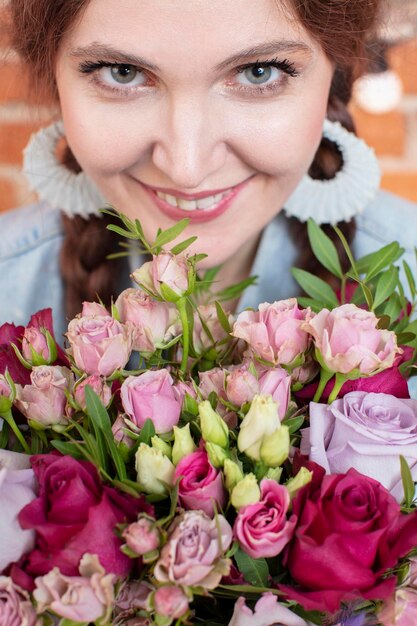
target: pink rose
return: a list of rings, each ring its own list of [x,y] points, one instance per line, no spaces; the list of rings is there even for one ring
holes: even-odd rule
[[[227,626],[270,626],[274,624],[281,626],[308,626],[306,622],[291,611],[284,605],[279,603],[278,599],[273,593],[265,593],[257,602],[253,611],[246,605],[244,597],[239,597],[235,604],[232,619]]]
[[[16,398],[15,403],[17,407],[27,419],[38,423],[45,428],[60,424],[67,424],[71,411],[67,403],[66,393],[71,392],[74,381],[74,377],[72,373],[68,368],[59,366],[46,366],[41,366],[33,367],[30,377],[32,384],[22,387],[16,384]]]
[[[126,423],[126,418],[122,415],[117,415],[116,419],[112,425],[112,433],[115,441],[119,444],[126,445],[129,449],[133,447],[135,441],[129,436],[129,432],[132,432],[132,427]]]
[[[60,617],[79,623],[94,622],[100,618],[109,617],[111,612],[114,599],[114,590],[115,576],[111,574],[106,574],[96,555],[86,554],[82,557],[80,564],[80,576],[64,576],[56,566],[44,576],[35,579],[36,588],[33,594],[37,604],[38,611],[42,613],[48,610],[52,611]]]
[[[150,621],[147,621],[147,618],[140,618],[134,617],[138,609],[142,609],[146,610],[148,603],[148,597],[154,589],[149,584],[136,580],[133,580],[122,583],[115,601],[113,616],[113,626],[151,626]]]
[[[169,531],[168,541],[162,550],[160,559],[157,561],[154,572],[155,578],[162,583],[172,583],[177,585],[202,587],[209,590],[217,587],[222,577],[228,574],[230,569],[230,560],[223,557],[232,542],[232,530],[226,519],[222,515],[218,515],[213,520],[201,511],[188,511],[176,518]]]
[[[257,311],[245,311],[238,316],[233,328],[232,335],[246,341],[249,346],[250,353],[274,364],[290,365],[308,349],[311,339],[303,328],[303,324],[311,319],[311,309],[299,309],[296,298],[280,301],[271,304],[267,303],[260,304]]]
[[[175,307],[168,303],[156,301],[140,289],[129,288],[122,292],[116,301],[115,306],[119,313],[121,322],[125,323],[130,322],[133,327],[133,349],[145,353],[153,353],[156,349],[161,348],[175,336],[173,332],[173,325],[177,318],[178,314]]]
[[[25,572],[30,576],[46,575],[53,567],[58,567],[63,575],[78,576],[80,559],[85,553],[96,554],[106,571],[124,577],[132,567],[132,561],[120,551],[122,543],[115,531],[117,524],[128,523],[136,519],[138,513],[142,511],[152,513],[152,508],[141,498],[136,498],[106,485],[102,484],[95,466],[86,461],[78,461],[71,457],[52,454],[32,456],[32,466],[39,485],[39,496],[20,511],[19,520],[22,528],[36,530],[36,542],[34,550],[28,554],[23,566]]]
[[[329,474],[344,474],[351,466],[360,472],[377,480],[388,489],[399,502],[403,499],[403,489],[399,456],[403,455],[409,464],[413,476],[417,483],[417,400],[396,398],[390,395],[369,393],[357,391],[349,393],[329,405],[314,403],[310,403],[310,428],[302,430],[301,452],[323,467]]]
[[[184,457],[177,465],[175,471],[175,479],[181,478],[179,485],[179,490],[178,494],[181,505],[187,509],[203,510],[208,516],[212,517],[216,510],[222,509],[226,503],[226,493],[223,487],[222,478],[222,474],[210,464],[206,451],[201,449]]]
[[[139,556],[142,556],[158,549],[161,541],[161,537],[155,519],[149,517],[145,515],[140,515],[137,521],[133,522],[123,531],[122,536],[130,550]]]
[[[239,511],[233,529],[234,535],[239,542],[243,550],[253,558],[270,557],[277,556],[291,539],[296,525],[296,519],[294,515],[287,519],[287,515],[290,502],[288,490],[283,486],[270,479],[263,479],[260,484],[261,490],[261,498],[259,502],[242,507]]]
[[[220,399],[227,400],[225,389],[227,370],[220,367],[217,367],[210,370],[202,372],[199,372],[199,383],[198,388],[204,400],[208,399],[210,393],[215,392]],[[220,403],[217,408],[222,415],[226,410]]]
[[[226,386],[226,396],[227,400],[239,408],[244,404],[252,401],[254,396],[261,393],[259,389],[259,381],[257,376],[249,369],[250,365],[250,362],[245,362],[240,365],[230,367],[227,376],[225,384]]]
[[[18,515],[23,508],[36,497],[35,490],[35,480],[28,456],[0,449],[0,504],[1,508],[0,523],[0,572],[2,572],[12,563],[19,560],[21,556],[33,548],[35,537],[33,531],[22,529],[18,521]]]
[[[86,408],[85,389],[87,385],[96,393],[105,407],[109,406],[112,396],[112,390],[106,383],[105,378],[98,375],[91,375],[75,386],[74,396],[75,400],[84,411]]]
[[[129,324],[124,325],[109,316],[87,316],[73,319],[69,324],[67,336],[71,346],[71,353],[77,367],[88,374],[93,374],[105,376],[111,376],[116,370],[124,367],[129,360],[132,349],[132,330]]]
[[[399,588],[395,593],[384,605],[378,614],[378,621],[385,626],[414,626],[417,622],[417,590],[406,588]]]
[[[201,354],[220,342],[228,338],[230,339],[230,335],[225,331],[219,321],[215,304],[199,305],[194,314],[193,339],[193,347],[197,354]],[[231,326],[233,324],[234,318],[230,313],[228,319]],[[206,328],[210,334],[207,333]]]
[[[14,584],[11,578],[0,576],[0,626],[40,626],[41,621],[37,619],[36,611],[32,604],[26,591]]]
[[[149,370],[142,374],[126,378],[121,388],[121,399],[124,409],[131,420],[137,427],[142,428],[147,419],[151,419],[158,434],[170,432],[179,419],[182,405],[182,401],[175,392],[173,387],[174,382],[169,372],[165,369],[159,370]]]
[[[251,362],[247,361],[238,366],[231,366],[227,375],[226,382],[226,397],[228,401],[239,407],[248,402],[252,402],[255,395],[268,395],[272,396],[273,400],[278,403],[278,408],[281,421],[286,414],[290,397],[291,377],[284,369],[279,366],[268,368],[252,363],[252,367],[256,368],[254,372],[250,370]]]
[[[152,600],[153,607],[158,614],[169,618],[173,620],[179,619],[186,614],[189,608],[189,601],[187,596],[180,587],[170,585],[161,587],[154,592]]]
[[[388,368],[392,366],[396,355],[400,352],[394,332],[377,328],[379,320],[374,313],[362,309],[353,304],[345,304],[330,311],[326,309],[321,310],[317,315],[303,324],[303,329],[313,336],[316,350],[319,354],[319,359],[323,367],[332,372],[339,372],[343,374],[349,374],[356,371],[363,375],[371,375]]]
[[[17,346],[20,344],[25,330],[23,326],[16,326],[13,324],[6,323],[0,326],[0,373],[5,374],[7,370],[14,382],[23,385],[29,383],[30,377],[29,371],[19,360],[15,352],[10,344],[13,343]]]
[[[82,309],[80,317],[92,317],[90,316],[99,317],[106,317],[110,316],[110,313],[106,307],[100,303],[84,301],[82,305]]]
[[[182,255],[174,255],[169,252],[162,252],[158,255],[153,257],[153,261],[145,263],[137,270],[133,274],[133,278],[137,284],[146,290],[169,301],[174,302],[189,292],[189,277],[190,267],[186,257]]]
[[[55,340],[53,326],[52,309],[48,308],[39,311],[30,317],[29,322],[24,331],[22,342],[22,353],[24,358],[35,365],[49,364],[69,366],[68,359],[65,353]]]

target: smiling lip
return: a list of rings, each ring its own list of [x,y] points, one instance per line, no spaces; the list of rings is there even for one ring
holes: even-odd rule
[[[225,212],[239,193],[248,183],[252,178],[252,176],[233,187],[226,188],[201,192],[193,194],[188,194],[172,189],[151,187],[143,183],[140,183],[154,202],[163,213],[174,220],[182,219],[186,217],[196,223],[209,221],[218,217]],[[177,204],[182,204],[182,207]]]

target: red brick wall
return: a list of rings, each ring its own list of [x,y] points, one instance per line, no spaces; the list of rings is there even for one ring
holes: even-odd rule
[[[402,102],[396,111],[382,115],[367,114],[353,106],[352,110],[357,123],[358,131],[375,149],[380,159],[383,171],[383,187],[405,197],[417,202],[417,41],[393,48],[389,55],[392,66],[397,70],[403,81],[405,92]],[[41,107],[31,104],[27,86],[17,60],[13,53],[7,50],[7,42],[0,40],[0,212],[32,202],[35,197],[29,190],[25,180],[20,171],[22,150],[32,132],[47,122],[50,117],[50,112],[47,107]]]

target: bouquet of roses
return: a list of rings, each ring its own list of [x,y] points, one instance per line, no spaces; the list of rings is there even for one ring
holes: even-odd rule
[[[131,275],[138,287],[125,290],[108,310],[102,303],[85,302],[79,315],[68,324],[65,351],[55,342],[50,309],[36,313],[25,328],[5,323],[0,329],[0,626],[150,625],[195,624],[242,626],[370,625],[407,626],[417,623],[417,515],[414,483],[417,479],[417,401],[409,398],[407,380],[416,370],[417,322],[412,321],[417,302],[417,290],[411,268],[403,261],[409,295],[406,299],[396,263],[404,251],[395,243],[356,261],[339,231],[351,267],[344,273],[334,244],[313,221],[309,222],[309,237],[315,255],[341,286],[336,294],[324,280],[298,269],[292,270],[307,297],[261,304],[234,317],[226,303],[237,298],[250,281],[216,292],[216,269],[197,272],[204,255],[186,255],[193,238],[174,244],[188,223],[186,219],[147,242],[140,224],[121,216],[122,224],[109,227],[140,246],[150,259]]]

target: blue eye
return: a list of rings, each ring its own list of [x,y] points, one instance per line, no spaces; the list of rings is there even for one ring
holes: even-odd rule
[[[111,77],[117,82],[124,84],[130,84],[137,77],[138,71],[134,66],[130,65],[115,65],[110,68]]]
[[[279,71],[275,68],[271,66],[265,66],[256,64],[251,66],[244,69],[241,73],[251,84],[257,85],[261,85],[266,83],[270,80],[273,75],[274,70],[277,75],[279,74]],[[278,76],[273,76],[275,78]]]

